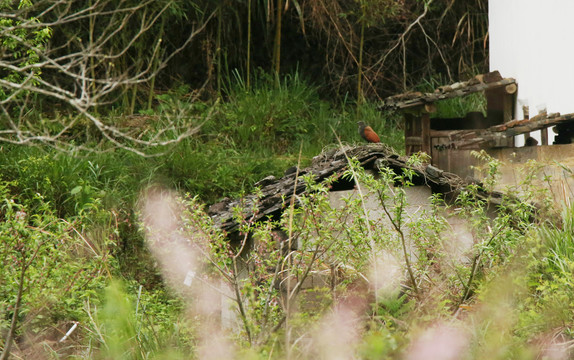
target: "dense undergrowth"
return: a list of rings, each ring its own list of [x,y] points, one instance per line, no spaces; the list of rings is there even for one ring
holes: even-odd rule
[[[299,208],[290,208],[280,220],[255,224],[237,214],[244,233],[254,233],[256,241],[248,254],[239,251],[247,243],[229,244],[204,214],[204,204],[254,191],[253,183],[270,174],[279,176],[300,157],[303,165],[329,145],[361,142],[355,126],[358,119],[368,122],[387,144],[402,150],[402,131],[396,116],[380,113],[373,104],[329,103],[319,98],[316,90],[294,74],[277,83],[262,74],[249,91],[239,79],[227,88],[225,98],[215,103],[190,101],[185,88],[157,96],[155,111],[140,114],[145,123],[175,111],[198,120],[201,131],[153,157],[142,157],[121,149],[79,156],[47,148],[3,145],[0,155],[1,235],[0,252],[4,260],[0,274],[0,346],[20,357],[58,358],[63,357],[115,359],[260,358],[421,358],[441,347],[450,349],[445,358],[523,359],[570,354],[573,326],[574,210],[565,208],[560,220],[543,190],[529,182],[534,175],[525,176],[519,195],[527,201],[516,201],[517,189],[511,189],[493,217],[494,206],[481,196],[477,184],[466,188],[453,205],[446,205],[439,196],[433,196],[432,205],[413,221],[406,212],[413,173],[382,172],[376,179],[354,164],[345,176],[360,181],[364,192],[373,192],[385,215],[381,220],[366,213],[361,196],[347,199],[343,208],[333,208],[327,197],[329,184],[316,184],[307,178],[299,179],[315,191],[299,200]],[[472,244],[461,257],[454,257],[444,241],[455,233],[447,220],[455,217],[469,220]],[[484,188],[493,189],[500,164],[480,153],[485,165]],[[300,252],[280,240],[283,235],[296,240]],[[217,326],[218,312],[226,311],[226,327]],[[302,285],[310,279],[324,284],[312,290]],[[75,323],[77,327],[63,342],[59,342]],[[422,159],[414,157],[411,164],[417,165]],[[213,292],[218,287],[226,296]]]

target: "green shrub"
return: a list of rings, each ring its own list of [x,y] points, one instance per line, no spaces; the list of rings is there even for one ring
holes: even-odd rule
[[[103,216],[101,209],[95,203],[71,221],[58,218],[52,205],[38,193],[26,203],[34,203],[34,207],[27,206],[10,193],[9,183],[0,182],[0,255],[4,260],[0,264],[0,333],[16,336],[40,336],[59,324],[85,320],[83,309],[85,301],[97,299],[97,292],[105,286],[106,280],[114,270],[115,263],[110,253],[114,248],[116,239],[112,229],[100,232],[97,237],[81,232],[87,218]],[[11,340],[7,337],[5,347],[10,347]]]
[[[193,352],[193,336],[189,330],[190,326],[180,319],[180,314],[183,310],[181,301],[175,300],[161,290],[148,291],[132,282],[126,283],[115,279],[105,288],[102,306],[86,309],[92,313],[88,324],[90,345],[84,357],[99,359],[188,359]]]
[[[520,316],[520,326],[519,333],[522,337],[529,338],[548,332],[557,332],[570,338],[574,337],[574,324],[572,314],[574,310],[574,252],[574,207],[564,208],[560,223],[549,223],[544,225],[530,242],[528,270],[526,277],[529,289],[529,295],[524,302]]]

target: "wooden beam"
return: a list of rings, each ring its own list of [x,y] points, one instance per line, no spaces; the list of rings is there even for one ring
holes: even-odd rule
[[[420,118],[415,114],[406,112],[403,114],[405,122],[405,139],[419,138],[420,142],[415,140],[411,143],[405,140],[405,155],[409,156],[421,150],[422,144],[421,132],[420,123]]]
[[[408,145],[413,145],[422,146],[423,142],[423,139],[419,136],[411,136],[405,138],[405,144]]]
[[[522,122],[518,125],[513,127],[509,127],[505,130],[506,136],[513,136],[523,134],[529,132],[538,130],[552,126],[561,123],[574,122],[574,113],[572,114],[568,114],[556,117],[552,117],[540,118],[534,117],[526,122]]]
[[[445,145],[449,148],[459,149],[473,147],[477,146],[482,148],[487,147],[512,147],[514,136],[525,134],[538,130],[542,130],[542,145],[548,145],[548,127],[563,123],[569,123],[574,124],[574,113],[563,115],[556,113],[551,114],[540,114],[530,119],[520,120],[514,120],[502,125],[493,126],[487,129],[481,130],[453,131],[448,134],[442,132],[432,131],[430,136],[447,135],[451,142]]]
[[[431,151],[430,130],[430,116],[428,113],[424,113],[421,117],[421,134],[422,140],[423,142],[421,152],[425,152],[429,155],[431,155]]]
[[[548,145],[548,139],[549,141],[548,134],[548,128],[544,128],[542,129],[541,130],[541,137],[542,145]]]
[[[505,92],[508,94],[512,94],[516,93],[517,89],[517,85],[515,84],[510,84],[505,87]]]
[[[485,93],[487,104],[487,122],[489,126],[501,124],[511,121],[513,119],[514,101],[514,95],[508,94],[504,88],[498,87],[499,88],[488,89]]]
[[[476,81],[470,81],[463,83],[459,83],[443,88],[442,91],[438,90],[433,93],[406,93],[387,98],[383,102],[379,108],[405,109],[420,106],[442,100],[452,98],[465,96],[474,93],[502,87],[505,94],[507,85],[517,84],[514,78],[508,78],[498,81],[488,83],[476,83]]]

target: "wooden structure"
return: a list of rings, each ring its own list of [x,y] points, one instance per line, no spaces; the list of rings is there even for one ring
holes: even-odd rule
[[[525,119],[514,120],[515,97],[518,87],[514,78],[503,78],[498,71],[478,75],[468,81],[440,87],[432,93],[407,93],[386,98],[381,107],[395,109],[403,112],[405,123],[405,136],[406,154],[410,155],[416,152],[425,152],[431,156],[431,163],[441,169],[455,173],[461,176],[472,176],[469,166],[475,163],[469,150],[514,147],[514,136],[524,134],[527,139],[526,145],[536,145],[537,141],[528,137],[531,131],[542,130],[542,145],[548,145],[548,128],[555,125],[566,126],[566,133],[574,122],[574,114],[562,115],[558,113],[550,114],[543,112],[531,118],[528,115],[528,108],[524,108]],[[487,104],[486,116],[481,112],[469,112],[462,118],[441,118],[431,116],[436,110],[435,103],[446,99],[465,96],[477,92],[484,92]],[[570,143],[569,132],[566,140],[558,143]]]

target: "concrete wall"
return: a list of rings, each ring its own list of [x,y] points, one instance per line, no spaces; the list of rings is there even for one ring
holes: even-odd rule
[[[570,205],[574,196],[574,144],[569,144],[565,145],[537,146],[517,148],[495,149],[489,151],[490,155],[502,161],[499,190],[503,190],[509,186],[517,186],[524,181],[528,172],[528,164],[530,160],[534,160],[539,165],[535,173],[536,177],[533,182],[533,186],[537,189],[548,189],[558,206],[564,205]]]
[[[574,37],[574,27],[571,23],[574,12],[574,0],[489,0],[489,24],[490,70],[499,70],[503,77],[514,77],[518,83],[518,89],[515,114],[517,119],[523,119],[522,106],[528,106],[532,117],[545,108],[548,113],[559,112],[563,114],[574,113],[574,69],[572,62],[574,51],[572,44]],[[516,146],[524,145],[524,136],[519,136],[515,138]],[[540,130],[530,134],[541,143]],[[551,145],[555,134],[549,130],[549,142]]]
[[[501,175],[497,190],[504,191],[510,187],[517,187],[526,179],[527,167],[535,162],[538,169],[534,183],[539,189],[548,188],[553,198],[559,205],[564,204],[569,205],[574,199],[574,144],[560,145],[536,146],[525,147],[488,149],[489,155],[501,161],[503,165],[499,168]],[[452,172],[460,176],[464,179],[472,179],[482,180],[483,176],[474,168],[482,165],[479,160],[472,156],[470,150],[462,150],[448,149],[450,162],[442,165],[442,170]],[[548,181],[544,180],[545,176]]]
[[[490,70],[499,70],[502,76],[515,78],[518,83],[516,118],[522,119],[522,105],[529,105],[531,115],[535,115],[538,108],[546,107],[549,112],[574,113],[574,67],[571,62],[574,57],[574,27],[571,22],[574,11],[574,0],[490,0],[489,4]]]
[[[443,244],[448,254],[458,261],[466,262],[474,244],[474,239],[468,224],[464,219],[454,216],[450,216],[446,211],[443,215],[447,220],[449,224],[449,228],[443,233]],[[430,199],[432,193],[429,187],[425,186],[414,186],[406,189],[406,197],[408,206],[404,209],[407,221],[403,229],[408,239],[408,243],[412,245],[408,223],[414,221],[418,220],[423,216],[429,216],[427,212],[431,210]],[[365,206],[369,214],[370,219],[377,221],[381,221],[388,229],[392,228],[388,219],[381,206],[379,199],[373,194],[364,194]],[[338,191],[330,193],[330,203],[333,208],[342,208],[346,205],[342,198],[355,198],[359,196],[357,189],[356,190]],[[416,257],[413,247],[411,246],[410,250],[413,262]]]

